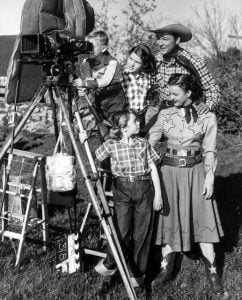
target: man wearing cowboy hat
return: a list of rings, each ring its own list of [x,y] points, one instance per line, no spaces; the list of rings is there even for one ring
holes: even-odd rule
[[[190,53],[179,46],[180,43],[188,42],[192,38],[192,34],[189,28],[181,24],[172,24],[156,29],[148,31],[155,33],[160,49],[160,50],[156,55],[157,71],[154,77],[153,76],[154,83],[158,88],[158,94],[159,104],[163,103],[170,100],[170,97],[167,83],[171,74],[176,73],[187,74],[191,73],[198,78],[204,90],[205,101],[200,103],[197,107],[198,113],[208,112],[210,110],[218,103],[220,96],[219,89],[213,78],[209,72],[204,62],[199,58],[195,57]],[[147,112],[147,122],[154,113],[153,111],[158,108],[151,108],[151,112]]]

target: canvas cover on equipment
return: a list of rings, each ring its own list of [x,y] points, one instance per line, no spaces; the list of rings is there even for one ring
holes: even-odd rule
[[[23,7],[22,12],[20,28],[20,34],[39,34],[49,33],[55,31],[65,34],[71,37],[84,40],[85,36],[91,31],[93,30],[95,21],[93,9],[86,0],[26,0]],[[43,79],[42,66],[40,65],[22,64],[21,67],[19,61],[20,55],[20,35],[19,35],[16,40],[13,52],[10,61],[7,74],[8,79],[7,83],[6,102],[10,104],[14,102],[18,79],[21,78],[20,88],[18,102],[30,101],[33,97]]]

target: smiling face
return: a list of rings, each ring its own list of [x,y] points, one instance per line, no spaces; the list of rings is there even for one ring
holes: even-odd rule
[[[134,135],[139,133],[140,127],[140,122],[138,118],[132,113],[130,113],[129,119],[125,128],[121,129],[123,130],[123,134],[127,136],[128,138]]]
[[[134,52],[132,52],[129,56],[128,58],[127,65],[126,65],[129,72],[132,73],[137,74],[141,71],[143,64],[142,59]]]
[[[192,102],[191,98],[190,100],[191,92],[190,90],[186,91],[182,88],[177,85],[169,85],[170,96],[171,100],[173,103],[173,105],[177,107],[186,106],[192,103]]]
[[[157,34],[157,41],[159,45],[161,54],[164,55],[165,55],[171,52],[175,47],[175,46],[179,44],[180,40],[180,38],[179,37],[175,38],[172,34],[165,33],[163,34]]]

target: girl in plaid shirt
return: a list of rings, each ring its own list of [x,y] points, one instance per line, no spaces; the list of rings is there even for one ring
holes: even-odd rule
[[[151,87],[151,73],[153,73],[155,68],[155,60],[153,55],[149,47],[143,44],[141,44],[134,47],[129,51],[129,55],[126,66],[125,70],[123,72],[122,85],[128,104],[131,109],[135,110],[139,117],[140,121],[140,126],[141,130],[145,127],[145,115],[148,105],[147,96],[149,91]]]
[[[140,125],[139,119],[132,110],[124,110],[113,115],[112,121],[113,127],[110,133],[111,138],[104,142],[96,151],[96,157],[100,162],[109,157],[111,160],[111,170],[114,177],[114,188],[113,192],[114,206],[114,218],[117,232],[121,239],[125,255],[128,259],[131,271],[131,279],[135,288],[143,283],[151,241],[153,222],[153,210],[160,210],[162,207],[162,200],[159,175],[157,170],[156,165],[160,158],[148,141],[138,136]],[[111,275],[115,273],[116,267],[112,256],[109,252],[107,257],[98,264],[94,269],[102,275]],[[83,142],[86,136],[84,132],[80,138]]]

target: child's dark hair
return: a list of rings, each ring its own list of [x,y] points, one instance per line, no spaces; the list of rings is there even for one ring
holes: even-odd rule
[[[116,112],[112,116],[111,121],[112,127],[109,134],[110,138],[114,139],[118,139],[118,140],[122,138],[122,132],[121,130],[126,127],[128,122],[130,118],[130,115],[133,114],[136,116],[136,112],[131,109],[127,109]]]
[[[143,44],[140,44],[134,47],[129,51],[129,55],[133,53],[133,52],[138,56],[141,58],[143,64],[142,71],[144,71],[146,73],[150,73],[154,72],[155,68],[155,60],[154,55],[153,55],[151,50],[147,45]]]
[[[172,74],[171,75],[168,81],[168,85],[176,85],[183,89],[183,90],[187,92],[189,90],[191,91],[191,95],[190,97],[192,101],[192,102],[196,102],[200,100],[202,98],[203,94],[203,89],[198,79],[194,76],[190,74],[174,74],[176,73]]]
[[[103,45],[107,46],[109,41],[109,39],[107,33],[103,31],[99,30],[89,34],[88,38],[97,38]]]

